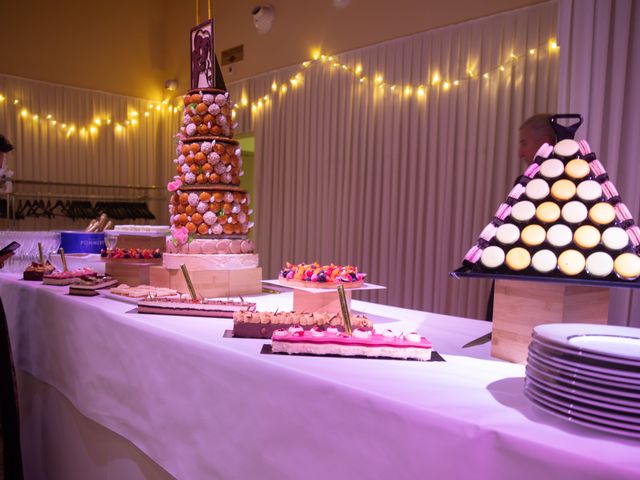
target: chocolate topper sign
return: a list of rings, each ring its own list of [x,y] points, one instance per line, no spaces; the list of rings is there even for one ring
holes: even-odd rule
[[[226,90],[225,84],[215,54],[214,20],[210,19],[202,23],[191,29],[190,42],[191,74],[191,89],[206,88],[215,88]]]

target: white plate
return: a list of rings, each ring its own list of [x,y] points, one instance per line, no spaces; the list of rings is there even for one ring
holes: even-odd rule
[[[556,382],[561,385],[569,388],[574,387],[584,391],[608,395],[625,398],[636,401],[640,407],[640,390],[635,391],[623,388],[621,386],[613,387],[609,387],[569,377],[569,378],[550,372],[543,367],[540,367],[535,361],[527,362],[527,370],[532,370],[532,374],[539,378],[543,378],[551,382]]]
[[[597,377],[585,375],[581,371],[560,368],[556,365],[549,364],[548,362],[530,354],[527,359],[527,365],[531,365],[540,370],[552,376],[558,376],[568,381],[588,382],[594,385],[601,386],[606,388],[623,389],[632,392],[637,392],[640,396],[640,382],[636,383],[627,383],[625,378],[623,382],[616,378],[611,378],[611,376],[604,375]]]
[[[640,378],[636,378],[614,375],[608,371],[602,372],[584,369],[582,365],[569,362],[562,363],[561,359],[555,358],[549,358],[529,348],[529,356],[537,361],[542,362],[545,366],[557,369],[564,373],[573,374],[578,375],[592,381],[600,381],[603,379],[611,381],[621,385],[640,386]]]
[[[574,416],[570,413],[550,406],[545,402],[540,400],[526,387],[524,391],[526,397],[531,401],[534,406],[554,416],[570,421],[575,424],[622,436],[640,439],[640,432],[637,432],[625,429],[621,429],[609,426],[605,424],[594,421],[585,420],[580,417]]]
[[[529,350],[536,353],[554,364],[557,363],[583,370],[587,370],[615,376],[629,378],[640,382],[640,369],[628,366],[612,367],[609,363],[583,358],[573,355],[566,354],[548,349],[545,345],[532,341],[529,346]]]
[[[609,365],[615,368],[620,366],[625,367],[633,367],[636,369],[640,369],[640,361],[625,358],[621,358],[603,354],[598,354],[586,351],[569,348],[541,337],[533,333],[532,341],[548,349],[564,354],[572,355],[586,360],[587,362],[592,360],[600,363],[605,362]]]
[[[627,327],[608,325],[578,324],[566,324],[546,324],[535,327],[533,332],[541,337],[569,349],[626,359],[634,360],[640,364],[640,328]]]
[[[640,432],[640,415],[627,414],[619,412],[595,408],[586,404],[567,399],[563,397],[550,394],[541,390],[532,383],[527,383],[526,388],[537,395],[540,401],[546,401],[554,406],[585,417],[585,420],[590,419],[597,422],[606,423],[615,422],[616,427]]]
[[[527,381],[531,381],[538,387],[550,393],[564,398],[570,401],[580,402],[597,407],[635,415],[640,415],[640,402],[636,401],[630,401],[627,399],[614,398],[583,391],[575,388],[567,388],[555,383],[544,380],[532,373],[526,376]]]

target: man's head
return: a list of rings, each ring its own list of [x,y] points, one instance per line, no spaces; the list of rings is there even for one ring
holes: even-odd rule
[[[539,147],[545,143],[555,144],[555,133],[550,122],[551,114],[537,114],[530,117],[519,127],[518,158],[527,164],[532,162]]]
[[[14,149],[13,145],[2,135],[0,135],[0,163],[4,162],[5,155],[10,152]]]

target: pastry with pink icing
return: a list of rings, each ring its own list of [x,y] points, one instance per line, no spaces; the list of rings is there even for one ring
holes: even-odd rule
[[[202,299],[194,300],[182,296],[179,298],[149,298],[142,300],[138,303],[138,313],[153,314],[190,316],[207,317],[232,318],[235,312],[240,311],[254,311],[256,306],[255,303],[240,301],[222,300]]]
[[[97,272],[90,268],[85,267],[72,270],[62,271],[56,271],[43,275],[43,284],[47,285],[64,286],[80,282],[82,277],[93,277],[97,276]]]
[[[402,359],[426,361],[431,360],[432,346],[428,340],[414,332],[397,336],[390,331],[379,333],[370,330],[354,329],[351,335],[331,329],[323,330],[316,328],[308,331],[290,328],[276,330],[272,336],[272,353],[315,355],[334,355],[352,357],[360,356],[365,357]]]

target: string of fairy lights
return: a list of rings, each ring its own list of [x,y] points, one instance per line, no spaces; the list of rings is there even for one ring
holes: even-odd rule
[[[42,112],[37,112],[19,98],[8,98],[4,93],[0,93],[0,105],[5,102],[14,108],[17,115],[21,121],[37,124],[46,123],[51,129],[60,131],[68,140],[74,137],[83,138],[91,138],[97,136],[100,130],[108,127],[113,128],[114,133],[119,136],[124,136],[127,129],[138,126],[140,122],[157,115],[166,113],[177,114],[180,109],[176,106],[171,105],[168,99],[158,102],[149,101],[147,107],[142,111],[132,108],[128,109],[126,118],[115,121],[112,114],[88,115],[92,120],[82,124],[67,119],[63,120],[52,113]]]
[[[464,77],[451,79],[443,75],[439,69],[432,69],[433,73],[431,77],[420,84],[398,83],[387,82],[381,73],[366,73],[360,63],[349,65],[339,62],[335,56],[325,54],[318,50],[314,51],[311,59],[305,61],[301,64],[301,68],[286,81],[278,83],[275,79],[271,85],[271,90],[250,100],[244,92],[236,109],[250,108],[252,113],[258,112],[277,95],[284,95],[291,89],[295,89],[302,84],[305,70],[317,65],[349,74],[358,82],[363,85],[368,85],[379,90],[393,93],[406,98],[422,99],[426,97],[428,89],[439,89],[445,92],[461,86],[466,82],[482,79],[487,80],[507,72],[521,59],[539,56],[543,49],[547,49],[551,53],[557,52],[560,48],[555,39],[551,39],[547,41],[520,53],[511,52],[503,62],[485,71],[477,71],[472,68],[466,68]]]
[[[336,57],[317,50],[312,53],[311,59],[302,62],[300,69],[286,81],[281,82],[273,81],[270,90],[262,95],[251,99],[243,92],[239,101],[232,112],[232,118],[236,117],[236,111],[250,108],[252,113],[257,113],[277,95],[282,96],[300,86],[304,79],[304,72],[315,66],[341,71],[350,75],[362,85],[368,85],[378,90],[396,94],[404,98],[420,100],[426,97],[428,89],[438,89],[445,92],[458,87],[467,82],[483,79],[487,80],[507,72],[520,60],[527,57],[536,57],[545,47],[551,54],[559,49],[556,40],[552,39],[518,54],[511,52],[504,62],[482,72],[467,67],[464,77],[452,79],[447,77],[437,69],[433,69],[433,74],[421,84],[393,83],[386,81],[381,73],[366,73],[360,63],[349,65],[339,62]],[[123,138],[128,129],[135,128],[143,121],[161,115],[182,113],[183,102],[182,98],[148,102],[147,108],[140,110],[129,108],[125,119],[116,120],[109,114],[87,116],[94,119],[81,125],[77,121],[63,120],[48,112],[37,112],[18,98],[10,98],[0,91],[0,105],[7,101],[8,106],[12,106],[21,121],[37,123],[46,122],[49,128],[57,130],[68,139],[76,138],[85,139],[95,138],[104,128],[112,128],[117,138]]]

